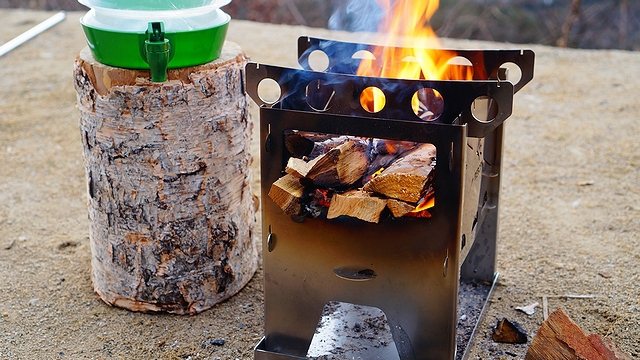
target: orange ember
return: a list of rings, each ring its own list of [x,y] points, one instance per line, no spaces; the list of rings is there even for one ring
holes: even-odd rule
[[[320,189],[316,189],[314,194],[313,195],[313,200],[315,200],[318,205],[324,207],[328,207],[330,206],[331,198],[329,195],[329,190]]]
[[[378,31],[387,35],[384,43],[395,46],[401,46],[396,48],[380,46],[373,49],[373,58],[363,58],[356,74],[363,76],[405,79],[449,80],[471,80],[473,76],[472,67],[451,65],[449,61],[456,56],[453,52],[435,49],[440,45],[437,37],[429,22],[439,5],[439,0],[376,0],[386,15],[379,27]],[[383,108],[385,103],[384,96],[378,88],[369,88],[361,95],[361,102],[366,109],[371,112],[378,112]],[[420,107],[420,96],[415,96],[412,103],[417,114]]]

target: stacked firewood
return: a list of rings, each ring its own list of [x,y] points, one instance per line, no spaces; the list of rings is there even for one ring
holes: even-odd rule
[[[434,198],[433,180],[435,175],[436,149],[434,145],[411,142],[349,136],[340,136],[292,131],[285,134],[285,145],[290,155],[285,171],[286,174],[273,183],[268,196],[288,215],[333,219],[342,216],[354,217],[367,222],[377,223],[389,215],[398,218],[404,216],[422,217],[427,218],[431,216],[428,209],[433,206]]]

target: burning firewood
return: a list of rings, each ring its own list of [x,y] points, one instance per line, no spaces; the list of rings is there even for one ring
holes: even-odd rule
[[[299,178],[290,174],[288,174],[274,182],[269,191],[268,196],[288,215],[298,215],[301,211],[301,206],[300,201],[304,193],[304,186],[300,183]]]
[[[328,188],[346,186],[352,185],[362,177],[368,165],[367,147],[366,143],[349,140],[308,162],[295,158],[290,158],[287,166],[286,173],[305,179],[301,182],[313,184],[315,187]]]
[[[284,134],[284,140],[285,146],[287,150],[292,156],[296,158],[300,158],[304,156],[308,156],[312,151],[315,143],[310,137],[311,134],[298,132],[299,131],[291,131]]]
[[[291,155],[293,157],[299,158],[306,157],[312,159],[328,152],[332,149],[341,145],[349,141],[363,142],[367,141],[357,137],[344,135],[340,136],[333,135],[295,131],[288,131],[284,136],[285,147]]]
[[[374,223],[378,223],[381,215],[387,205],[387,200],[373,196],[369,193],[361,190],[352,190],[342,194],[336,194],[332,197],[327,216],[327,219],[332,219],[344,215],[357,218],[361,220]]]
[[[385,139],[373,139],[372,144],[371,157],[371,161],[363,179],[363,183],[370,181],[374,174],[378,173],[380,169],[383,169],[387,167],[397,159],[409,151],[415,149],[418,145],[417,143],[408,141],[391,140]]]
[[[307,161],[295,157],[291,157],[288,161],[285,171],[286,173],[294,176],[298,178],[304,178],[307,174],[314,163]]]
[[[305,215],[315,218],[325,216],[330,219],[345,215],[374,223],[378,222],[387,207],[395,218],[406,216],[422,218],[431,218],[431,213],[427,210],[433,206],[434,189],[431,183],[436,156],[436,147],[431,144],[419,144],[414,142],[380,139],[366,139],[350,136],[334,136],[323,134],[292,131],[285,135],[285,145],[291,156],[284,171],[288,174],[275,182],[272,186],[269,195],[287,215]]]
[[[416,206],[412,204],[402,201],[394,199],[388,199],[387,206],[391,212],[392,215],[396,218],[402,217],[406,215],[414,210]]]
[[[433,175],[433,164],[436,158],[436,149],[434,145],[430,144],[423,144],[397,160],[364,185],[364,190],[379,193],[391,198],[415,204],[422,198]]]

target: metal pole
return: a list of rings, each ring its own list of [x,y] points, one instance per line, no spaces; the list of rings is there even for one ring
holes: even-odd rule
[[[55,25],[65,19],[66,15],[65,11],[61,11],[56,14],[25,32],[1,46],[0,47],[0,57],[4,55],[17,47],[41,33]]]

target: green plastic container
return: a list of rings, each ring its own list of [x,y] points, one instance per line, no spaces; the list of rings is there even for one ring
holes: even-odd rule
[[[129,10],[176,10],[198,8],[214,5],[218,7],[228,4],[230,1],[218,0],[80,0],[78,1],[88,7],[98,7],[114,9]]]
[[[149,69],[149,65],[145,60],[144,49],[147,32],[119,32],[94,28],[83,24],[84,33],[88,44],[96,60],[104,64],[112,66],[133,69]],[[167,68],[178,68],[192,66],[207,63],[219,57],[227,32],[229,21],[225,23],[208,29],[174,32],[165,31],[165,37],[171,43],[170,58]]]
[[[87,42],[96,60],[107,65],[132,69],[151,69],[154,81],[162,81],[163,76],[154,76],[153,72],[166,72],[165,68],[179,68],[198,65],[209,62],[220,56],[231,17],[218,8],[227,4],[231,0],[77,0],[92,9],[80,19]]]

